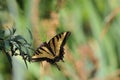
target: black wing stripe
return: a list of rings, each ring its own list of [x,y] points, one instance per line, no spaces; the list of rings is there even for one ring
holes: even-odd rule
[[[56,36],[57,40],[59,40],[59,36]]]
[[[58,35],[60,39],[62,37],[60,36],[64,33]]]
[[[53,38],[52,41],[52,43],[54,47],[55,48],[55,38]],[[54,50],[55,50],[55,49],[54,49]]]
[[[55,55],[51,48],[48,44],[49,43],[46,43],[44,44],[49,51],[53,54],[54,57]]]
[[[41,50],[49,54],[51,54],[43,48],[42,47],[38,50]],[[47,47],[46,46],[46,48],[47,48]]]
[[[52,41],[54,52],[53,50],[54,56],[56,52],[55,49],[56,51],[55,39],[56,37],[52,39]],[[51,46],[50,45],[50,47],[51,47]]]
[[[33,63],[34,62],[41,61],[46,61],[52,63],[54,63],[53,59],[51,59],[46,57],[42,57],[40,58],[32,58]]]
[[[55,56],[54,52],[51,47],[50,44],[52,44],[52,41],[50,41],[48,45],[47,43],[47,47],[52,54],[54,56]]]
[[[49,43],[43,42],[38,49],[39,49],[46,52],[47,53],[52,53],[54,55],[53,51],[52,50],[48,44]],[[49,52],[48,52],[44,49],[42,48],[44,45],[45,49],[46,47],[48,51],[49,49]],[[42,51],[41,53],[43,53]],[[40,52],[40,51],[39,50],[39,52]],[[37,54],[38,54],[38,53],[37,52]]]
[[[68,37],[69,37],[71,33],[70,32],[66,32],[65,35],[65,36],[61,45],[62,46],[64,46]]]
[[[35,52],[37,54],[42,54],[38,48]]]

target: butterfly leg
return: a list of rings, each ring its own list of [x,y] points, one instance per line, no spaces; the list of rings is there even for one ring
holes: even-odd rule
[[[61,70],[57,63],[54,63],[54,65],[58,68],[59,72]]]
[[[62,62],[65,62],[63,61],[65,60],[61,59]]]

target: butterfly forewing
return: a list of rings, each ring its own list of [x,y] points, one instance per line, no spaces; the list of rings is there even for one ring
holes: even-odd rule
[[[42,61],[46,59],[46,58],[53,59],[54,57],[48,47],[46,43],[43,43],[42,46],[41,46],[34,52],[37,53],[32,56],[32,61],[36,61],[37,60]]]
[[[60,54],[64,54],[64,52],[62,53],[60,53],[60,48],[61,50],[66,42],[67,37],[70,35],[70,32],[64,32],[62,33],[57,35],[51,39],[48,43],[48,44],[51,48],[55,56],[59,56]]]

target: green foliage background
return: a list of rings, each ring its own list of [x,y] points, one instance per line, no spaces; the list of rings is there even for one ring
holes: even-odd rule
[[[27,70],[24,63],[21,59],[21,57],[18,57],[14,56],[13,59],[13,68],[11,71],[9,64],[5,55],[1,52],[0,55],[0,80],[118,80],[120,79],[118,75],[120,74],[119,67],[120,69],[120,33],[119,29],[120,23],[119,24],[120,18],[120,0],[66,0],[0,0],[0,29],[6,29],[6,27],[10,27],[8,28],[15,27],[17,30],[17,34],[19,34],[23,36],[28,42],[32,43],[34,47],[38,47],[42,42],[47,41],[51,38],[58,33],[65,31],[71,31],[72,34],[69,39],[66,46],[65,47],[65,55],[64,59],[65,61],[64,63],[60,61],[59,64],[61,67],[61,71],[58,71],[56,67],[52,66],[47,63],[43,63],[43,67],[41,63],[28,63],[29,69]],[[27,32],[27,28],[29,28],[32,32],[34,40],[31,40],[29,33]]]

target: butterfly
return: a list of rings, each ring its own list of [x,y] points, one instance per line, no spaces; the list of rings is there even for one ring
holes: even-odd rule
[[[57,65],[56,66],[60,71],[60,69],[56,62],[59,62],[61,59],[63,61],[64,54],[65,54],[64,50],[64,46],[66,42],[66,41],[70,35],[72,33],[68,31],[67,32],[63,32],[55,36],[51,39],[50,39],[48,43],[47,42],[43,42],[35,51],[35,52],[32,57],[31,60],[33,62],[37,62],[46,61],[50,63],[51,64]]]

